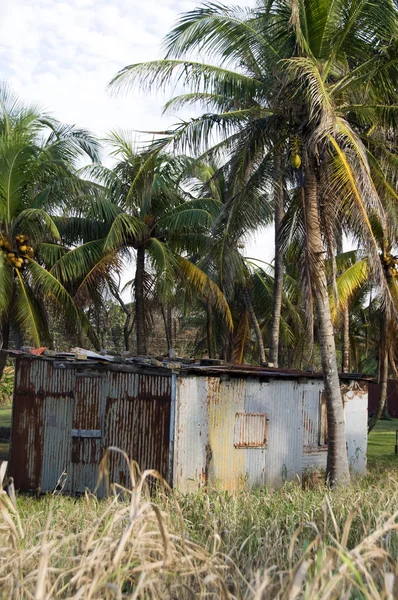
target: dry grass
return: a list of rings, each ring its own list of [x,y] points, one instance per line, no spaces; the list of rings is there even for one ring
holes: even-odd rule
[[[57,598],[93,599],[217,599],[337,599],[392,599],[398,597],[398,513],[397,472],[385,470],[357,480],[350,488],[329,492],[321,485],[307,491],[292,483],[273,493],[258,490],[234,496],[215,491],[184,495],[171,492],[163,485],[150,497],[147,482],[150,471],[138,478],[132,463],[133,490],[113,490],[123,493],[100,502],[90,495],[80,499],[48,495],[38,499],[22,496],[15,499],[0,490],[0,598],[43,600]]]

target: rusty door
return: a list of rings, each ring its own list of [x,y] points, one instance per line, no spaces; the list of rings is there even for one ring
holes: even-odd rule
[[[105,391],[106,378],[105,374],[92,371],[76,373],[74,392],[74,403],[71,434],[71,491],[75,493],[81,493],[88,489],[93,492],[97,484],[99,463],[103,453],[103,446],[102,442],[104,425]]]
[[[105,429],[105,447],[113,446],[118,448],[127,454],[130,460],[135,460],[141,471],[148,469],[156,469],[163,477],[168,478],[170,439],[171,385],[171,376],[152,374],[109,373],[109,386],[106,404]],[[132,484],[126,459],[119,453],[111,452],[108,461],[110,483],[118,483],[129,488]]]

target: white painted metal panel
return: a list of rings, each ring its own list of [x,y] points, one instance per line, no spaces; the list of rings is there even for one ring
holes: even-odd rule
[[[208,450],[208,426],[207,403],[207,378],[194,376],[180,377],[176,377],[176,396],[174,442],[173,485],[185,491],[194,490],[207,482],[207,467],[209,458],[206,454]]]
[[[342,387],[343,397],[345,408],[346,432],[346,436],[349,465],[354,472],[360,474],[366,474],[366,469],[367,461],[366,457],[367,447],[368,395],[367,386],[361,382],[355,381],[351,381]]]

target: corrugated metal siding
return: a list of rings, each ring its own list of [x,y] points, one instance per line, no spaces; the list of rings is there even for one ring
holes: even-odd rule
[[[60,484],[63,485],[65,490],[72,490],[72,474],[70,469],[71,457],[71,428],[73,415],[74,401],[71,393],[71,397],[59,398],[55,398],[51,396],[46,397],[44,411],[43,451],[41,481],[40,487],[44,490],[52,490],[56,487],[60,477],[63,473],[67,473]]]
[[[63,490],[74,493],[83,492],[87,488],[92,491],[96,487],[98,476],[98,466],[106,447],[115,446],[126,452],[130,458],[137,461],[141,469],[157,469],[164,477],[168,475],[170,425],[171,375],[150,375],[110,370],[99,372],[92,367],[72,368],[66,364],[53,361],[18,358],[16,368],[10,470],[18,490],[39,489],[52,492],[63,472],[67,474],[62,478]],[[110,481],[130,485],[127,466],[120,454],[110,453]],[[87,437],[95,433],[102,437]],[[72,430],[82,430],[72,435]],[[99,496],[105,490],[101,486]]]
[[[170,420],[171,384],[171,376],[146,375],[122,373],[109,373],[109,394],[106,401],[105,436],[105,447],[115,446],[125,451],[131,460],[135,460],[142,471],[146,469],[156,469],[167,479],[168,471]],[[111,453],[109,459],[110,480],[119,482],[123,485],[130,485],[130,478],[126,461],[120,454]]]
[[[249,474],[248,482],[252,485],[266,485],[272,489],[282,485],[284,481],[294,480],[302,468],[302,440],[301,407],[298,401],[300,390],[300,384],[296,381],[287,381],[275,379],[271,379],[267,382],[262,382],[254,378],[248,378],[247,383],[245,408],[247,412],[263,412],[269,414],[268,433],[268,444],[266,449],[246,449],[246,470]]]
[[[323,443],[321,404],[322,381],[318,379],[302,380],[202,375],[175,375],[176,386],[174,437],[174,455],[169,459],[172,374],[158,373],[148,374],[109,368],[100,372],[93,367],[81,365],[77,367],[52,361],[17,358],[12,431],[10,471],[18,489],[53,490],[61,474],[66,471],[65,491],[78,492],[96,488],[98,465],[106,447],[115,446],[126,452],[129,458],[137,461],[141,469],[156,469],[167,478],[173,470],[173,484],[185,490],[208,484],[232,491],[250,485],[275,487],[302,474],[303,467],[326,466],[326,448]],[[367,418],[367,385],[357,381],[346,381],[342,386],[345,403],[348,454],[350,463],[356,472],[366,472]],[[111,453],[109,461],[110,481],[130,485],[128,465],[120,454]],[[265,440],[264,424],[268,417],[267,445],[258,444]],[[242,447],[235,447],[237,422]]]
[[[216,377],[197,377],[193,376],[177,378],[177,409],[175,435],[175,462],[174,485],[184,490],[193,489],[206,483],[232,491],[247,485],[254,485],[276,487],[285,481],[293,479],[302,470],[302,446],[301,403],[297,401],[298,383],[275,380],[263,382],[256,378],[231,378],[228,382]],[[236,412],[268,414],[268,447],[234,448],[234,431]]]
[[[177,390],[174,465],[174,485],[183,490],[191,490],[206,484],[233,491],[245,485],[267,485],[272,488],[279,487],[285,480],[292,480],[306,468],[326,468],[327,448],[324,442],[327,438],[326,415],[323,394],[323,384],[322,380],[300,381],[270,380],[266,382],[256,378],[232,378],[226,381],[219,377],[198,377],[194,375],[177,378]],[[355,471],[361,473],[366,471],[366,456],[367,390],[366,383],[347,382],[342,385],[345,407],[348,455],[350,464]],[[239,413],[268,415],[268,444],[264,447],[236,447],[236,420]],[[251,432],[252,439],[259,437],[256,422]]]
[[[70,430],[71,458],[70,468],[71,476],[71,488],[74,493],[82,493],[87,489],[93,491],[97,485],[99,464],[103,455],[104,450],[103,439],[106,385],[106,375],[91,369],[75,373],[74,400],[74,405],[72,425],[72,429],[89,430],[100,430],[102,438],[76,437],[71,437],[72,432]]]
[[[16,360],[16,376],[14,396],[11,448],[10,457],[10,472],[14,478],[16,488],[25,490],[42,488],[43,490],[52,489],[66,465],[69,466],[69,461],[65,459],[65,427],[72,425],[64,422],[68,418],[67,413],[73,399],[73,373],[55,370],[50,362],[21,358]]]
[[[202,377],[191,376],[187,377],[177,377],[176,382],[176,396],[173,469],[173,486],[188,491],[195,490],[198,486],[206,484],[208,477],[208,471],[211,457],[209,452],[208,431],[207,388],[207,379]],[[216,377],[212,383],[216,386],[220,379]]]
[[[234,440],[234,446],[237,448],[252,448],[265,447],[268,442],[268,415],[260,413],[236,413],[235,417]]]

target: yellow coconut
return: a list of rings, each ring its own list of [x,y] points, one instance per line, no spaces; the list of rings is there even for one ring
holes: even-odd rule
[[[301,165],[301,158],[299,154],[295,153],[296,154],[291,154],[290,159],[291,166],[296,169],[298,169]]]

